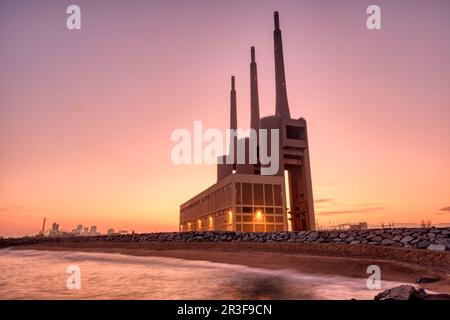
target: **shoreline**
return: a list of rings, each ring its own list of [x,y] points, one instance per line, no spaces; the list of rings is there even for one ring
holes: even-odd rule
[[[125,255],[166,257],[190,260],[199,260],[275,270],[291,270],[308,274],[328,276],[339,276],[359,278],[365,281],[370,276],[366,272],[368,265],[378,265],[381,270],[381,280],[415,284],[417,279],[421,277],[439,277],[439,281],[432,283],[419,283],[420,287],[442,294],[450,294],[450,252],[437,252],[403,248],[390,248],[365,245],[324,244],[274,243],[235,243],[231,242],[215,243],[155,242],[126,243],[120,242],[78,242],[56,243],[49,242],[45,243],[15,246],[10,247],[15,250],[77,251],[86,252],[112,253]]]

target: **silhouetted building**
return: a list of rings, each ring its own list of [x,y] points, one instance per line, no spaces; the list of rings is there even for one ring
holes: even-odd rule
[[[368,229],[368,225],[367,222],[361,222],[357,224],[351,224],[349,228],[351,230],[364,230]]]
[[[98,235],[97,228],[96,226],[91,226],[90,228],[89,235],[92,236]]]
[[[79,224],[81,225],[77,225],[77,227],[71,231],[71,234],[75,236],[78,236],[82,234],[83,229],[83,225]]]
[[[292,230],[315,230],[315,221],[306,120],[302,118],[291,119],[287,96],[282,41],[278,12],[274,12],[274,46],[276,91],[275,116],[260,118],[259,107],[257,67],[254,47],[251,47],[250,75],[251,103],[250,129],[267,129],[269,134],[267,141],[271,142],[270,129],[279,129],[279,171],[274,175],[261,175],[262,166],[259,157],[255,163],[250,162],[250,138],[239,139],[245,146],[245,164],[238,163],[235,158],[234,163],[225,163],[226,156],[222,157],[217,166],[217,183],[180,206],[180,231],[203,230],[230,230],[250,232],[261,232],[288,229],[285,182],[286,174],[290,201],[290,217]],[[234,77],[232,76],[230,98],[230,129],[237,129],[237,103]],[[239,144],[237,137],[232,136],[234,149],[228,151],[236,156],[236,149]],[[259,151],[259,139],[255,147]]]

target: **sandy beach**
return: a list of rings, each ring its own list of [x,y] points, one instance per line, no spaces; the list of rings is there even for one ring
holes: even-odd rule
[[[214,243],[154,242],[134,243],[112,242],[99,243],[91,242],[73,243],[47,243],[17,246],[13,249],[21,250],[76,251],[114,253],[138,256],[155,256],[194,260],[201,260],[222,263],[245,265],[252,267],[281,270],[286,269],[313,274],[319,274],[329,276],[345,276],[359,278],[365,278],[369,276],[366,272],[368,265],[378,265],[381,269],[381,280],[409,283],[415,283],[418,277],[440,277],[439,281],[432,283],[421,283],[420,287],[439,293],[450,294],[450,252],[384,247],[365,245],[323,244],[309,243]]]

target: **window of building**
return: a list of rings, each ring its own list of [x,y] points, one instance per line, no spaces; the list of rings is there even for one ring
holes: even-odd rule
[[[275,186],[274,184],[274,195],[275,205],[278,206],[282,206],[282,198],[281,189],[281,185],[276,184]]]
[[[244,224],[243,227],[243,232],[253,232],[253,225],[251,224]]]
[[[242,200],[243,204],[252,205],[252,184],[250,183],[242,183]]]
[[[275,216],[275,222],[282,223],[284,222],[284,217],[282,216]]]
[[[253,213],[253,207],[242,207],[242,212],[245,213]]]
[[[241,185],[240,183],[236,183],[236,202],[237,204],[241,204]]]
[[[306,132],[304,127],[299,127],[287,125],[286,128],[286,135],[287,139],[302,140],[306,140]]]
[[[268,213],[272,214],[274,211],[275,210],[271,207],[267,207],[265,210],[266,213]]]
[[[265,205],[273,205],[273,196],[272,185],[270,184],[264,184],[265,201]]]
[[[251,215],[243,215],[242,219],[244,223],[245,222],[253,222],[253,216]]]
[[[257,205],[263,205],[264,203],[263,184],[253,184],[254,198],[254,204]]]
[[[260,222],[260,223],[264,221],[264,217],[263,210],[261,208],[257,208],[255,209],[254,218],[256,222]]]

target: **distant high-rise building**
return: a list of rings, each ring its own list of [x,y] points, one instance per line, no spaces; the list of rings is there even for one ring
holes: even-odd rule
[[[84,227],[82,233],[82,235],[89,235],[89,227]]]
[[[90,229],[89,234],[92,236],[94,236],[98,234],[97,231],[97,227],[95,226],[91,226]]]
[[[83,231],[83,225],[80,224],[79,226],[78,224],[76,228],[72,230],[71,234],[77,236],[81,235]]]
[[[205,230],[231,230],[249,232],[288,230],[288,215],[286,201],[286,192],[289,192],[289,202],[291,227],[295,231],[315,229],[315,220],[306,119],[295,119],[291,118],[288,102],[281,31],[278,12],[274,12],[274,43],[276,100],[275,115],[261,118],[259,112],[258,81],[255,48],[251,46],[250,79],[250,128],[255,130],[262,129],[275,129],[279,130],[279,170],[274,176],[261,175],[261,165],[258,158],[256,163],[249,162],[250,152],[249,137],[243,140],[246,147],[246,164],[237,163],[236,159],[231,163],[219,162],[217,169],[217,183],[207,189],[180,206],[180,231]],[[235,77],[231,81],[230,104],[230,129],[237,129]],[[233,136],[235,150],[228,150],[236,156],[236,140]],[[259,150],[259,140],[255,149]],[[284,186],[288,184],[288,191]]]

